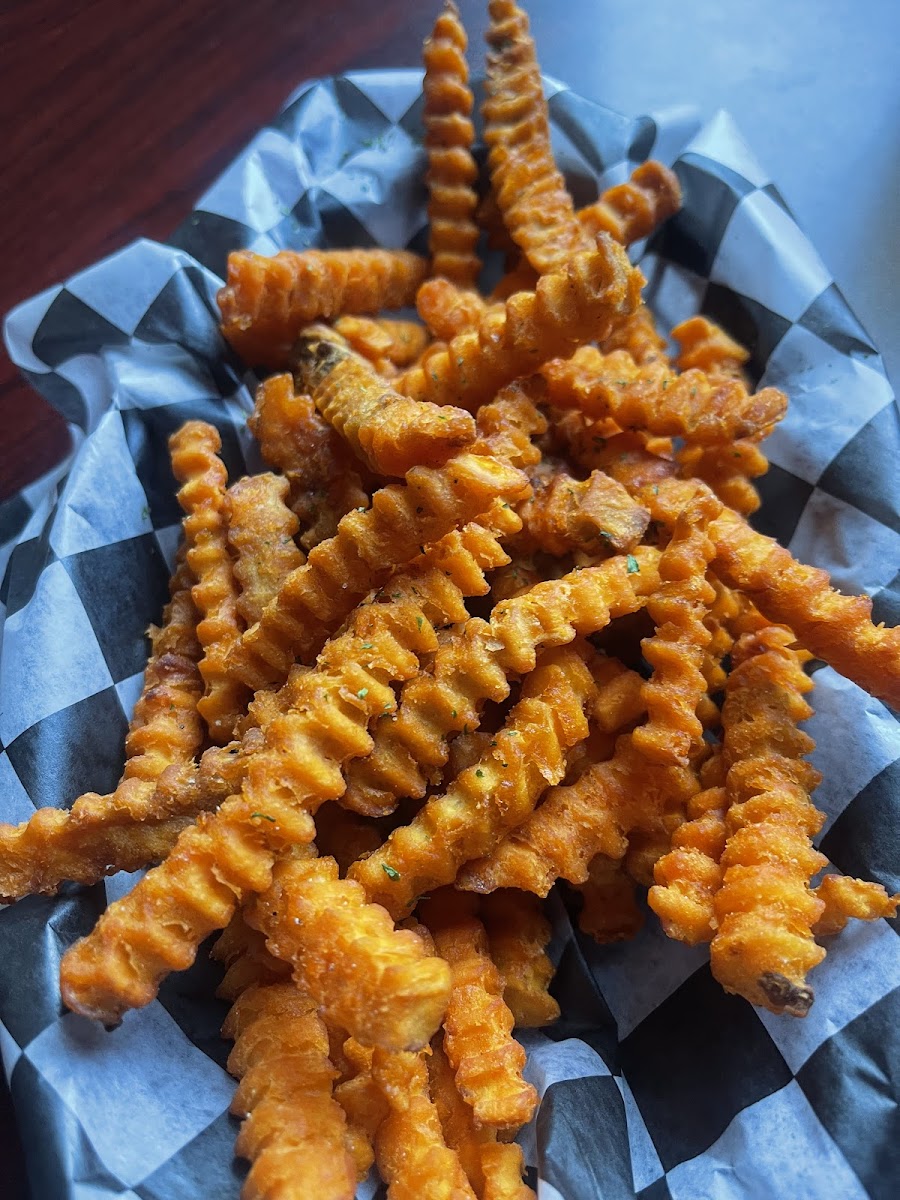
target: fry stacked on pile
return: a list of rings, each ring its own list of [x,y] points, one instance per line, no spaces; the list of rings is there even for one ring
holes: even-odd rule
[[[784,415],[788,399],[771,387],[755,393],[742,371],[748,352],[702,316],[671,331],[681,350],[675,362],[640,295],[644,280],[622,249],[678,210],[678,180],[654,162],[577,213],[551,153],[547,108],[526,16],[511,0],[491,0],[485,119],[490,189],[478,205],[464,28],[448,2],[426,46],[425,115],[431,262],[402,250],[233,253],[220,302],[225,337],[249,365],[276,370],[260,384],[250,423],[269,471],[229,483],[215,429],[193,420],[170,439],[185,539],[127,743],[128,760],[118,789],[0,830],[0,891],[6,900],[160,862],[64,956],[61,989],[70,1008],[110,1024],[153,998],[166,973],[189,966],[205,936],[224,929],[214,953],[224,964],[241,1130],[237,1151],[252,1160],[247,1197],[348,1197],[374,1161],[393,1197],[527,1197],[521,1154],[509,1141],[538,1104],[514,1030],[555,1020],[549,926],[539,901],[560,878],[580,890],[582,929],[604,943],[632,936],[642,925],[641,889],[671,938],[710,944],[713,973],[725,988],[775,1012],[803,1016],[814,999],[807,974],[826,954],[815,938],[896,911],[897,900],[872,883],[816,875],[827,863],[811,844],[822,820],[812,803],[807,660],[814,654],[888,702],[900,704],[900,631],[873,626],[866,597],[847,598],[745,522],[759,502],[751,481],[767,468],[759,443]],[[494,296],[479,294],[476,211],[509,267]],[[377,314],[415,302],[427,328]]]

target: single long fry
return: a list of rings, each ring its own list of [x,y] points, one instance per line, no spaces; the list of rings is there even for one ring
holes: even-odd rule
[[[459,867],[470,859],[489,852],[507,829],[525,820],[545,788],[561,779],[565,772],[565,751],[588,734],[584,706],[590,700],[594,685],[583,658],[575,648],[546,651],[540,664],[523,683],[522,698],[511,712],[493,745],[477,765],[463,772],[443,795],[432,797],[410,824],[394,830],[381,849],[352,868],[349,875],[361,883],[370,899],[383,905],[395,916],[407,913],[421,893],[452,881]]]
[[[661,224],[681,208],[681,188],[675,173],[658,161],[648,160],[640,165],[632,172],[630,180],[606,189],[593,204],[578,210],[577,217],[583,229],[594,237],[603,230],[625,246],[647,237]]]
[[[582,346],[571,358],[547,363],[541,370],[548,384],[550,403],[562,409],[576,408],[590,418],[610,417],[623,429],[640,428],[660,437],[678,436],[703,446],[764,434],[784,417],[787,406],[786,396],[775,388],[765,388],[752,395],[738,379],[710,380],[703,372],[692,369],[676,375],[664,360],[654,360],[639,367],[626,351],[617,350],[605,355],[592,346]]]
[[[428,268],[425,260],[410,252],[381,250],[281,251],[272,258],[240,249],[229,254],[226,285],[216,297],[222,316],[222,331],[227,341],[247,363],[281,369],[288,364],[292,343],[303,327],[315,320],[350,313],[366,314],[411,304]]]
[[[895,917],[900,900],[900,894],[890,896],[882,885],[845,876],[826,875],[815,891],[816,897],[825,904],[824,910],[812,929],[816,937],[834,936],[844,928],[850,919],[869,920]]]
[[[450,996],[451,974],[445,961],[426,955],[421,942],[413,933],[395,928],[387,913],[377,905],[368,904],[360,884],[339,878],[335,860],[297,855],[281,860],[276,866],[271,887],[256,900],[249,911],[249,921],[265,932],[270,951],[293,966],[298,984],[313,998],[327,1023],[339,1026],[363,1044],[382,1046],[390,1050],[417,1050],[427,1045],[440,1023]]]
[[[473,98],[468,82],[468,69],[466,61],[467,37],[454,0],[445,0],[444,10],[437,17],[431,36],[424,43],[423,54],[425,67],[423,120],[428,164],[425,179],[428,188],[429,246],[432,273],[465,287],[474,287],[482,267],[476,251],[479,232],[475,217],[478,199],[474,186],[479,171],[471,152],[475,134],[471,118]]]
[[[390,603],[371,602],[357,609],[345,634],[327,643],[314,670],[295,673],[287,685],[291,708],[275,712],[262,734],[265,743],[250,758],[239,793],[184,831],[166,862],[146,875],[130,894],[108,908],[90,936],[69,949],[61,968],[61,983],[66,1004],[84,1014],[114,1024],[125,1009],[149,1003],[167,972],[189,966],[203,937],[228,923],[238,903],[248,893],[264,891],[270,884],[273,859],[284,849],[309,843],[315,832],[311,814],[324,800],[338,798],[345,787],[341,768],[350,758],[370,752],[372,743],[367,728],[373,717],[393,711],[396,701],[390,683],[410,677],[418,668],[418,656],[435,649],[436,637],[431,618],[442,624],[453,618],[463,598],[454,580],[453,560],[439,547],[435,549],[441,567],[432,566],[426,554],[418,567],[393,580]],[[473,553],[462,547],[457,566],[464,579],[471,575]]]
[[[235,1149],[236,1155],[251,1160],[252,1166],[241,1192],[243,1200],[277,1196],[283,1200],[352,1200],[356,1189],[356,1171],[348,1140],[345,1112],[332,1096],[332,1084],[338,1073],[328,1056],[328,1034],[310,999],[290,983],[278,983],[252,987],[242,994],[228,1014],[222,1033],[236,1040],[228,1060],[228,1070],[241,1080],[231,1105],[231,1112],[243,1118]]]
[[[503,999],[503,980],[490,956],[485,928],[477,918],[475,899],[450,889],[442,889],[422,905],[421,914],[434,939],[436,951],[450,966],[452,984],[444,1022],[444,1049],[453,1068],[456,1084],[464,1100],[472,1107],[477,1122],[498,1129],[516,1129],[531,1119],[538,1102],[537,1091],[521,1076],[526,1059],[524,1048],[511,1036],[515,1018]]]
[[[258,620],[265,605],[275,596],[290,572],[305,563],[305,556],[295,544],[294,537],[299,527],[298,519],[285,502],[289,487],[286,478],[268,473],[241,479],[229,488],[227,494],[227,540],[235,556],[233,570],[241,590],[236,602],[238,611],[248,625]]]
[[[456,1152],[446,1145],[437,1110],[431,1100],[425,1054],[393,1053],[378,1049],[373,1056],[372,1073],[387,1102],[388,1114],[379,1126],[375,1140],[376,1164],[387,1185],[390,1200],[476,1200]]]
[[[227,545],[226,529],[227,511],[225,488],[228,473],[218,456],[222,441],[216,429],[205,422],[189,421],[171,436],[169,443],[173,471],[181,486],[177,498],[185,513],[184,530],[188,545],[187,560],[196,581],[192,589],[192,597],[202,619],[197,626],[197,637],[204,651],[198,666],[206,689],[197,706],[207,725],[211,739],[220,745],[230,740],[237,720],[248,698],[245,687],[232,674],[227,664],[228,655],[239,639],[241,630],[237,607],[237,586]]]
[[[288,577],[277,597],[266,606],[259,622],[247,631],[232,654],[233,669],[255,689],[284,678],[295,659],[304,659],[317,649],[371,587],[386,581],[392,569],[412,560],[425,544],[438,541],[444,534],[484,513],[496,497],[514,501],[528,489],[527,479],[518,471],[485,458],[462,453],[439,468],[414,467],[408,474],[405,485],[389,485],[375,493],[370,510],[349,513],[341,519],[336,537],[313,548],[306,563]]]
[[[204,741],[204,726],[196,708],[203,688],[197,665],[201,651],[196,637],[197,613],[191,595],[193,575],[182,557],[170,582],[170,599],[160,627],[150,626],[151,656],[146,667],[142,691],[136,703],[125,744],[126,760],[122,778],[113,793],[103,796],[89,792],[76,799],[69,810],[43,808],[19,826],[0,824],[0,902],[8,903],[27,894],[54,894],[63,881],[91,884],[118,870],[136,870],[164,857],[185,825],[186,816],[157,801],[156,790],[158,778],[169,765],[189,761]]]
[[[803,757],[815,743],[796,726],[813,712],[803,698],[812,686],[791,646],[791,632],[774,627],[740,638],[733,651],[735,662],[727,683],[722,717],[728,806],[725,816],[727,840],[720,862],[725,874],[714,901],[717,927],[710,949],[711,972],[723,987],[775,1012],[804,1016],[814,1000],[806,975],[826,953],[816,944],[811,930],[824,911],[824,902],[811,890],[809,880],[827,861],[810,844],[823,819],[808,797],[821,776]]]
[[[572,199],[555,164],[550,144],[549,117],[527,15],[513,0],[490,0],[489,9],[491,23],[486,36],[490,47],[487,62],[486,95],[483,109],[492,187],[506,229],[539,275],[557,269],[572,256],[589,248],[593,240],[576,219]]]
[[[513,1014],[516,1027],[539,1027],[552,1023],[560,1016],[559,1004],[548,991],[555,969],[546,952],[553,931],[537,898],[525,892],[503,889],[483,898],[479,908],[479,914],[488,934],[490,953],[503,981],[503,998]]]
[[[648,722],[634,731],[633,744],[654,761],[686,765],[702,738],[703,726],[696,712],[708,685],[701,669],[712,635],[705,622],[716,593],[706,579],[706,571],[716,549],[707,532],[710,521],[721,511],[721,505],[713,494],[703,488],[683,511],[675,524],[671,540],[661,556],[659,568],[662,587],[648,600],[647,611],[657,626],[653,637],[642,640],[643,655],[654,671],[642,690],[642,699],[648,710]]]
[[[570,355],[578,345],[608,333],[615,321],[635,311],[643,279],[638,269],[630,266],[623,250],[606,235],[601,235],[596,249],[577,254],[552,273],[541,277],[533,292],[518,292],[506,301],[503,312],[488,312],[475,329],[455,336],[444,351],[430,355],[426,366],[410,369],[393,382],[396,389],[408,396],[438,404],[453,404],[473,409],[493,397],[501,387],[520,377],[531,375],[547,360]]]
[[[437,467],[475,440],[475,424],[471,415],[457,408],[427,404],[396,394],[368,363],[353,352],[334,331],[325,326],[311,326],[300,336],[293,353],[295,374],[299,388],[309,392],[322,415],[352,447],[357,455],[373,470],[387,475],[402,476],[414,466]]]

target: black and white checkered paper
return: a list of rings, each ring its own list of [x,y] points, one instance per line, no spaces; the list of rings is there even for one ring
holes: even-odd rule
[[[165,439],[186,417],[204,417],[222,429],[225,459],[236,473],[253,457],[244,423],[252,383],[219,337],[214,298],[230,248],[425,246],[420,72],[388,71],[347,75],[304,85],[208,192],[168,246],[142,240],[19,307],[6,321],[7,344],[26,377],[71,423],[74,451],[57,473],[0,507],[0,538],[9,561],[0,595],[0,817],[22,821],[39,805],[66,805],[83,790],[109,790],[119,776],[127,718],[140,686],[147,625],[160,611],[180,529]],[[900,1054],[900,942],[889,922],[850,926],[812,977],[818,999],[806,1020],[774,1017],[723,993],[711,977],[705,952],[666,940],[652,917],[634,943],[601,949],[572,928],[562,896],[555,896],[557,993],[565,1016],[556,1028],[526,1034],[530,1077],[542,1094],[541,1110],[521,1139],[541,1200],[756,1198],[893,1200],[900,1185]],[[699,130],[685,115],[627,120],[547,81],[558,152],[579,203],[650,155],[674,161],[686,194],[684,209],[651,243],[643,257],[653,305],[667,326],[702,310],[752,349],[754,374],[789,391],[791,412],[767,444],[771,466],[757,523],[807,561],[827,568],[840,588],[873,594],[877,619],[900,622],[900,421],[879,357],[769,179],[724,113]],[[226,1113],[232,1089],[218,1032],[225,1007],[212,998],[217,973],[205,956],[111,1034],[61,1009],[57,980],[59,956],[133,880],[120,875],[92,889],[69,889],[56,899],[31,898],[0,913],[0,1045],[26,1148],[34,1200],[227,1200],[238,1195],[242,1168],[231,1158],[235,1124]],[[815,673],[814,760],[825,776],[816,802],[828,813],[820,845],[837,869],[900,888],[900,731],[892,712],[825,666]]]

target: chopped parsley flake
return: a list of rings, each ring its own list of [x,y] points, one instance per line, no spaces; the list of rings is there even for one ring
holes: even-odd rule
[[[392,881],[396,881],[401,878],[400,873],[391,866],[387,864],[382,864],[382,868],[384,872]]]
[[[633,555],[629,554],[627,557],[627,574],[640,573],[640,567],[638,561]]]

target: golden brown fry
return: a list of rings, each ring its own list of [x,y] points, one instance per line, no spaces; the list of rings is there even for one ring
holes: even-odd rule
[[[462,594],[453,577],[470,578],[474,555],[464,546],[455,558],[436,546],[437,568],[425,554],[420,564],[392,582],[392,601],[362,605],[354,614],[345,633],[325,646],[315,670],[294,673],[285,687],[292,707],[273,716],[263,733],[264,745],[252,754],[238,794],[185,830],[166,862],[146,875],[129,895],[109,907],[90,936],[69,949],[60,972],[65,1003],[80,1012],[114,1024],[125,1009],[149,1003],[166,973],[189,965],[202,938],[228,923],[240,899],[270,886],[273,861],[280,851],[309,843],[315,832],[311,814],[323,801],[339,797],[345,786],[341,767],[350,758],[370,752],[372,744],[367,728],[373,717],[393,711],[396,701],[390,684],[416,673],[419,655],[433,651],[437,640],[432,622],[447,623],[462,604]]]
[[[682,371],[697,368],[709,375],[723,378],[730,377],[745,382],[743,367],[750,357],[749,351],[733,339],[719,326],[705,317],[697,315],[681,323],[672,330],[672,336],[681,348],[675,364]]]
[[[453,529],[485,513],[495,497],[515,501],[529,487],[521,472],[485,458],[462,453],[439,468],[416,467],[408,472],[405,485],[393,484],[376,491],[369,510],[349,513],[341,520],[336,537],[313,548],[305,565],[290,575],[276,598],[267,605],[259,622],[247,631],[232,655],[234,670],[255,688],[283,679],[296,658],[305,659],[316,650],[370,588],[386,581],[392,569],[412,560],[424,545],[437,541]]]
[[[347,1118],[349,1143],[356,1162],[357,1176],[360,1181],[365,1178],[374,1161],[374,1141],[377,1131],[388,1112],[385,1098],[372,1073],[373,1050],[362,1046],[353,1039],[346,1039],[342,1048],[343,1056],[350,1065],[351,1075],[336,1085],[333,1096],[344,1110]]]
[[[641,303],[633,314],[616,324],[610,334],[600,342],[600,348],[604,355],[608,355],[617,350],[624,350],[640,366],[666,358],[667,340],[658,331],[652,314],[646,304]]]
[[[227,545],[226,530],[227,513],[225,489],[228,474],[218,455],[222,442],[217,430],[205,422],[189,421],[171,436],[169,443],[173,471],[181,486],[177,498],[185,513],[184,528],[188,548],[187,559],[196,581],[192,589],[192,597],[201,617],[196,634],[204,652],[198,667],[206,689],[197,706],[207,725],[211,740],[221,745],[232,739],[235,724],[248,698],[246,688],[232,674],[227,664],[228,653],[238,642],[241,631],[237,608],[237,587]]]
[[[239,908],[210,949],[210,957],[224,965],[225,973],[216,991],[217,997],[233,1002],[252,985],[263,986],[271,983],[288,981],[290,974],[290,966],[270,954],[266,947],[264,935],[247,923],[243,910]]]
[[[850,919],[869,920],[895,917],[900,900],[900,894],[890,896],[882,885],[845,876],[826,875],[815,891],[816,897],[825,904],[824,910],[812,930],[816,937],[833,936],[842,930]]]
[[[674,172],[658,161],[648,160],[640,165],[632,172],[630,180],[606,189],[594,203],[577,211],[577,218],[583,229],[594,238],[603,230],[625,246],[647,237],[660,225],[681,208],[681,187]]]
[[[417,399],[475,409],[516,378],[533,374],[546,361],[571,354],[580,343],[607,334],[615,321],[636,309],[643,279],[638,269],[630,266],[622,248],[602,234],[596,249],[575,255],[556,271],[539,279],[534,292],[519,292],[506,301],[503,312],[488,312],[476,328],[455,336],[444,351],[430,355],[426,366],[409,369],[394,382],[397,391]]]
[[[437,1110],[430,1096],[425,1054],[393,1053],[378,1049],[373,1056],[372,1073],[387,1102],[388,1115],[378,1128],[375,1141],[376,1161],[379,1170],[388,1187],[388,1200],[475,1200],[475,1194],[467,1180],[458,1155],[445,1142]]]
[[[447,278],[440,277],[424,281],[416,296],[417,312],[434,338],[447,342],[466,330],[476,328],[490,307],[480,294],[452,282]]]
[[[558,557],[575,549],[591,555],[631,551],[640,541],[649,523],[649,513],[634,502],[622,485],[600,471],[595,471],[585,480],[577,480],[564,470],[552,468],[548,476],[531,476],[537,491],[519,509],[524,525],[526,544],[530,541],[539,549]]]
[[[394,916],[408,913],[421,893],[452,881],[459,867],[470,859],[489,852],[507,829],[525,820],[546,786],[561,779],[565,773],[565,751],[588,734],[583,708],[591,698],[594,685],[581,653],[575,647],[545,652],[539,664],[523,683],[521,698],[494,739],[495,744],[477,766],[464,771],[444,794],[430,798],[411,824],[394,830],[381,849],[352,868],[350,875],[362,884],[371,900],[383,904]]]
[[[661,556],[659,570],[662,583],[661,590],[648,600],[647,610],[657,626],[654,635],[642,642],[643,655],[654,671],[642,690],[642,697],[648,711],[648,722],[634,731],[633,744],[646,756],[657,762],[687,764],[702,737],[703,727],[696,713],[707,686],[701,667],[712,636],[705,622],[716,594],[704,576],[716,549],[707,532],[710,521],[721,511],[721,504],[711,492],[700,488],[676,520],[671,540]]]
[[[375,822],[363,819],[354,812],[336,803],[327,803],[318,810],[315,817],[316,833],[316,845],[322,858],[332,857],[337,863],[342,876],[357,859],[377,849],[383,841],[386,834]]]
[[[501,389],[492,401],[481,406],[476,417],[477,438],[472,448],[473,452],[488,454],[521,470],[539,464],[542,453],[531,440],[547,432],[547,422],[537,405],[543,400],[544,387],[538,377],[525,381],[517,381]]]
[[[276,863],[271,886],[249,908],[248,921],[266,934],[268,948],[275,956],[291,963],[299,986],[311,996],[326,1021],[345,1030],[362,1044],[382,1046],[390,1050],[417,1050],[427,1045],[440,1024],[450,996],[451,972],[441,959],[427,956],[419,939],[411,932],[396,929],[384,909],[367,902],[360,884],[339,878],[336,861],[297,854]]]
[[[427,331],[415,321],[386,318],[373,318],[345,314],[334,321],[334,330],[359,354],[365,358],[383,374],[394,374],[393,368],[408,366],[417,359],[427,345],[428,339]]]
[[[475,437],[475,424],[470,414],[450,406],[438,407],[399,395],[329,327],[315,324],[302,332],[291,356],[299,389],[310,393],[320,413],[343,437],[368,467],[382,474],[402,476],[415,466],[440,467],[455,453],[471,444]]]
[[[617,350],[605,355],[592,346],[583,346],[568,360],[557,359],[541,368],[547,382],[550,403],[564,409],[576,408],[591,418],[610,417],[623,429],[640,428],[660,437],[679,436],[689,442],[705,446],[767,433],[786,414],[787,398],[775,388],[765,388],[752,395],[738,379],[709,380],[703,372],[692,369],[676,375],[663,359],[638,366],[626,351]]]
[[[341,437],[317,412],[310,397],[296,394],[291,374],[281,374],[266,379],[257,390],[254,410],[247,422],[258,440],[263,459],[286,474],[291,487],[290,506],[298,518],[302,531],[301,544],[307,551],[336,533],[338,522],[346,513],[370,504],[369,492],[360,474],[363,469]]]
[[[305,557],[293,541],[299,527],[298,519],[287,505],[288,481],[283,477],[269,473],[240,479],[228,489],[226,503],[228,543],[234,555],[234,574],[241,588],[237,601],[238,612],[248,625],[258,620],[264,607],[277,593],[289,573],[304,563]]]
[[[677,455],[683,474],[705,481],[723,502],[743,515],[750,515],[760,507],[761,500],[750,480],[761,476],[768,471],[768,460],[753,439],[743,438],[728,444],[705,447],[688,445]]]
[[[646,714],[646,706],[642,692],[644,681],[637,672],[625,667],[616,659],[599,654],[592,664],[592,672],[597,689],[596,698],[590,710],[591,721],[603,734],[618,734]]]
[[[486,932],[476,915],[477,902],[472,897],[445,887],[421,904],[421,915],[434,939],[436,951],[451,969],[452,986],[444,1020],[444,1049],[452,1066],[458,1091],[473,1110],[477,1122],[498,1129],[517,1129],[531,1119],[538,1102],[537,1091],[521,1076],[526,1059],[524,1048],[511,1036],[515,1018],[503,999],[503,980],[490,956]]]
[[[346,1115],[332,1097],[332,1085],[337,1073],[328,1056],[328,1034],[311,1001],[290,982],[250,987],[231,1008],[222,1033],[236,1040],[228,1061],[228,1070],[241,1080],[230,1109],[243,1120],[234,1153],[253,1163],[242,1191],[242,1200],[262,1200],[266,1197],[300,1200],[313,1196],[322,1200],[352,1200],[356,1187],[355,1164],[348,1145]]]
[[[492,188],[506,229],[539,274],[556,270],[574,255],[590,248],[593,240],[576,219],[572,199],[555,164],[550,144],[549,116],[527,16],[513,0],[490,0],[486,94],[483,110]]]
[[[693,770],[650,763],[633,747],[631,734],[619,738],[613,758],[590,767],[573,785],[551,787],[538,808],[528,819],[510,831],[488,856],[467,863],[457,875],[457,887],[486,894],[502,887],[515,887],[544,897],[558,877],[576,884],[586,882],[590,862],[599,852],[615,860],[623,856],[627,848],[626,835],[635,829],[653,824],[668,805],[682,801],[698,790]]]
[[[589,865],[588,878],[578,889],[583,897],[583,906],[579,916],[579,928],[601,945],[632,939],[643,926],[644,916],[637,904],[635,883],[625,873],[622,862],[598,854]]]
[[[560,1015],[559,1005],[548,991],[555,969],[545,951],[553,932],[537,897],[525,892],[502,889],[483,898],[478,911],[487,931],[491,956],[503,980],[503,998],[513,1014],[516,1027],[540,1027],[554,1022]]]
[[[812,686],[790,646],[794,636],[789,631],[773,627],[741,638],[735,645],[722,716],[727,799],[725,847],[720,861],[725,875],[714,900],[717,928],[710,947],[712,973],[724,988],[774,1012],[804,1016],[814,1000],[806,975],[826,954],[815,942],[812,929],[826,907],[810,888],[809,880],[827,862],[810,844],[824,819],[808,798],[820,774],[802,757],[815,746],[811,738],[796,727],[813,712],[803,698]]]
[[[479,173],[471,150],[475,135],[471,117],[473,101],[465,55],[467,44],[466,33],[453,0],[445,0],[444,9],[437,17],[431,36],[424,42],[423,53],[425,67],[423,121],[425,133],[424,144],[429,161],[425,179],[428,188],[429,246],[432,273],[463,287],[474,287],[481,269],[476,249],[479,233],[475,218],[478,200],[474,185]]]
[[[229,254],[226,285],[216,297],[222,316],[222,333],[247,364],[282,369],[288,364],[292,343],[302,328],[313,321],[349,313],[362,314],[411,305],[428,268],[425,260],[410,252],[381,250],[282,251],[270,258],[245,249]]]
[[[491,293],[491,300],[497,302],[504,301],[514,294],[521,291],[533,291],[537,283],[539,276],[523,256],[518,256],[518,260],[513,268],[507,271],[497,283]]]

